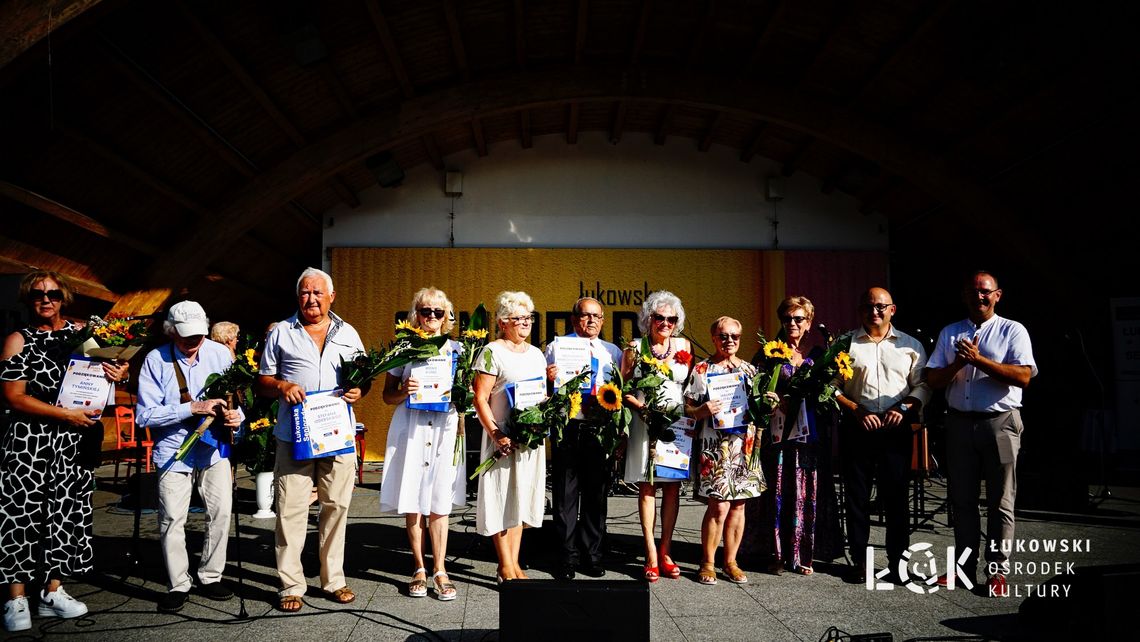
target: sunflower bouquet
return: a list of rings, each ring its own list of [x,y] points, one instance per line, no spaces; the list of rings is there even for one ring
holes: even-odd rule
[[[568,381],[556,390],[554,394],[536,405],[523,409],[512,408],[508,418],[506,432],[515,446],[531,449],[539,447],[548,434],[556,443],[561,440],[563,431],[571,418],[578,414],[582,406],[581,385],[591,376],[591,370],[586,370]],[[502,454],[497,449],[493,455],[482,462],[468,478],[473,479],[491,469]],[[485,352],[486,358],[490,358],[489,352]]]
[[[457,466],[462,459],[465,448],[465,423],[467,417],[474,414],[474,404],[473,381],[475,376],[474,361],[476,355],[487,343],[489,334],[488,315],[484,306],[481,302],[473,312],[465,329],[458,335],[462,348],[458,358],[453,383],[451,398],[458,415],[458,423],[453,460],[453,465]]]
[[[275,463],[275,445],[273,433],[280,401],[260,397],[255,400],[255,405],[241,439],[235,443],[233,459],[244,465],[249,473],[255,475],[262,472],[272,471]]]
[[[419,328],[414,327],[406,321],[399,321],[395,327],[395,338],[381,351],[371,348],[366,351],[358,352],[348,360],[342,359],[341,375],[342,387],[346,389],[365,387],[381,374],[389,370],[414,361],[425,360],[438,354],[441,347],[447,340],[446,335],[434,336]]]
[[[240,406],[247,409],[252,409],[256,398],[253,391],[253,387],[258,375],[260,355],[260,345],[246,335],[240,343],[236,351],[236,358],[223,372],[210,374],[198,399],[224,399],[232,407]],[[178,461],[184,460],[217,418],[216,414],[203,417],[196,429],[190,433],[176,452],[175,456]],[[232,433],[226,428],[218,440],[219,444],[229,444],[233,442]]]
[[[644,408],[638,412],[647,428],[649,452],[647,457],[646,476],[649,483],[654,483],[655,476],[656,442],[671,443],[676,437],[671,427],[683,414],[682,404],[670,403],[665,397],[665,382],[672,379],[672,373],[668,364],[652,355],[647,341],[641,341],[639,349],[634,343],[630,346],[637,350],[638,357],[624,390],[625,394],[633,395],[640,391],[643,395]]]
[[[781,392],[790,397],[812,401],[822,408],[828,408],[838,411],[838,405],[835,400],[836,380],[847,381],[853,376],[852,362],[849,352],[852,335],[848,333],[840,337],[829,345],[823,356],[817,361],[813,361],[791,374]]]
[[[608,457],[612,457],[619,444],[628,437],[633,412],[623,404],[623,400],[626,393],[626,385],[620,373],[620,368],[614,368],[608,381],[598,388],[595,394],[584,403],[584,412],[589,419],[591,425],[598,426],[594,434]]]

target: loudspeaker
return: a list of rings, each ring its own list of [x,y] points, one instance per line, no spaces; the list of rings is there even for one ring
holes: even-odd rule
[[[154,472],[147,473],[135,473],[127,480],[126,493],[121,497],[120,508],[133,510],[137,508],[153,510],[158,509],[158,473]]]
[[[550,580],[513,580],[502,583],[499,588],[500,641],[567,640],[598,642],[609,640],[619,641],[650,640],[649,591],[647,583],[634,580],[582,580],[569,582]]]

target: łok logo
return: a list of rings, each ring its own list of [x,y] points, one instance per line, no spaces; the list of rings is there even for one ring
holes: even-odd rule
[[[939,573],[937,560],[931,551],[933,544],[921,542],[912,545],[904,551],[895,568],[900,585],[917,594],[933,593],[941,588],[938,584]],[[947,589],[952,591],[959,580],[966,589],[973,589],[974,583],[962,567],[972,551],[967,547],[956,559],[954,546],[949,546],[946,551]],[[890,574],[890,567],[877,571],[874,566],[874,549],[868,545],[865,556],[866,586],[867,590],[893,590],[896,586],[890,582],[879,582]]]

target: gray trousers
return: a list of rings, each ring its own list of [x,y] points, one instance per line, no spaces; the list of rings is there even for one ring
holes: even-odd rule
[[[968,546],[972,551],[963,568],[967,573],[975,573],[978,560],[977,550],[981,533],[979,506],[980,484],[983,479],[986,485],[987,522],[984,559],[988,562],[987,572],[1009,573],[1009,555],[1002,551],[1002,541],[1008,546],[1013,542],[1015,529],[1014,510],[1016,491],[1016,464],[1023,424],[1019,410],[1015,409],[989,416],[985,413],[964,413],[951,410],[946,419],[947,468],[949,476],[949,496],[954,512],[954,531],[956,556]]]
[[[188,592],[192,585],[185,539],[185,525],[193,488],[197,487],[206,507],[205,534],[197,577],[202,585],[221,581],[226,560],[228,536],[232,505],[232,479],[229,459],[222,459],[210,467],[189,472],[173,472],[168,470],[160,474],[158,486],[159,496],[159,522],[162,548],[168,574],[169,592]]]

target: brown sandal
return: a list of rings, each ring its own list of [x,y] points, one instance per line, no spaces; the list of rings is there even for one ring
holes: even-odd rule
[[[278,610],[289,613],[297,612],[302,608],[303,604],[301,597],[289,595],[280,598],[278,606]]]
[[[703,585],[715,585],[717,581],[716,573],[714,564],[710,563],[701,563],[698,573],[698,582]]]
[[[730,582],[738,584],[744,584],[748,582],[748,578],[734,561],[726,564],[722,571]]]
[[[333,600],[341,604],[348,604],[352,602],[356,599],[355,593],[347,585],[332,592],[332,596]]]

